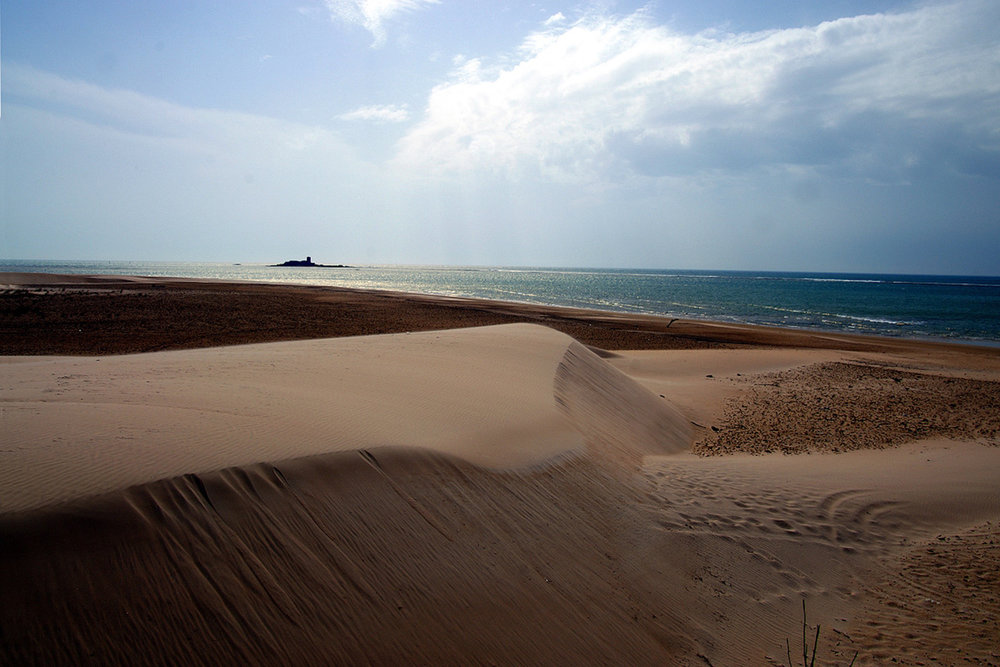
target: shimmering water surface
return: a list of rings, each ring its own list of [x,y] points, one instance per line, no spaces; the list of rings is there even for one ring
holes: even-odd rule
[[[479,267],[363,266],[344,268],[280,268],[257,264],[132,262],[0,261],[0,271],[17,271],[162,276],[324,285],[494,299],[733,322],[918,338],[933,338],[1000,344],[1000,278],[982,277],[754,272]]]

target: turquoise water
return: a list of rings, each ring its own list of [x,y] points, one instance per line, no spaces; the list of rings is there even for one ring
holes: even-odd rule
[[[1000,277],[981,277],[754,272],[475,267],[366,266],[347,268],[274,268],[257,264],[240,265],[212,263],[0,261],[0,271],[16,271],[188,277],[337,286],[453,296],[463,296],[658,315],[898,337],[943,339],[1000,345]]]

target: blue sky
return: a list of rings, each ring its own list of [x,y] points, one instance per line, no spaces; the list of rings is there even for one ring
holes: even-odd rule
[[[138,3],[22,1],[0,7],[0,214],[0,258],[270,261],[310,255],[323,262],[909,272],[1000,275],[1000,4],[994,0],[770,2],[698,1],[545,3],[450,0],[331,0]]]

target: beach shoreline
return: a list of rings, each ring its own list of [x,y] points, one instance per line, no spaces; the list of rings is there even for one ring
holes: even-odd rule
[[[930,353],[954,351],[987,356],[1000,355],[1000,349],[970,341],[945,341],[889,337],[720,322],[516,302],[365,289],[199,279],[103,275],[0,273],[0,286],[7,287],[2,303],[0,354],[108,354],[325,337],[367,335],[524,322],[540,323],[562,331],[586,344],[603,349],[691,349],[740,346],[795,347],[880,352],[922,350]]]
[[[0,663],[145,663],[280,663],[785,664],[785,639],[797,655],[806,605],[810,633],[822,624],[817,664],[883,664],[889,660],[1000,661],[999,528],[1000,524],[1000,350],[987,347],[701,322],[501,302],[334,288],[141,278],[1,274],[0,360],[0,587],[8,598],[0,613]]]

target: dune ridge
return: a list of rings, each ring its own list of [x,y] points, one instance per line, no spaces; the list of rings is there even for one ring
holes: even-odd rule
[[[648,454],[678,453],[690,449],[692,431],[689,421],[683,414],[662,397],[658,398],[649,391],[577,342],[572,342],[567,347],[554,378],[554,394],[557,404],[583,434],[592,458],[612,463],[609,468],[627,476],[639,469],[643,457]]]
[[[351,438],[371,444],[387,440],[391,428],[352,431],[349,412],[340,411],[333,422],[354,435],[325,441],[326,452],[304,456],[305,446],[223,448],[226,455],[266,457],[214,470],[195,470],[201,458],[174,461],[184,474],[7,512],[0,517],[3,571],[19,575],[3,582],[10,598],[0,624],[6,631],[2,662],[156,662],[209,664],[236,658],[252,663],[415,662],[602,662],[625,659],[640,665],[661,662],[685,646],[684,633],[666,624],[635,624],[629,611],[634,603],[618,571],[622,534],[635,520],[635,491],[621,481],[635,475],[644,455],[688,449],[691,437],[683,415],[571,338],[534,325],[515,325],[390,341],[370,339],[350,344],[376,348],[376,357],[402,345],[422,369],[408,371],[434,383],[435,393],[419,406],[425,422],[409,421],[416,443],[449,436],[463,447],[442,440],[433,447],[394,444],[348,448]],[[186,353],[126,358],[107,378],[118,378],[119,386],[104,395],[131,391],[136,363],[147,373],[194,362]],[[380,400],[378,410],[358,413],[362,421],[400,409],[383,395],[409,375],[400,372],[373,383],[356,375],[351,390]],[[238,362],[221,371],[218,363],[199,367],[223,389],[226,371],[245,382],[258,350],[241,349]],[[443,415],[430,409],[440,401],[448,414],[475,408],[476,431],[442,429]],[[295,348],[316,364],[317,353],[337,358],[323,342]],[[490,348],[488,363],[470,363],[469,346]],[[266,435],[243,428],[227,435],[233,442]],[[289,344],[270,344],[266,357],[280,360]],[[228,424],[229,412],[197,400]],[[456,356],[464,362],[466,376],[447,360]],[[93,600],[105,601],[96,616],[87,610]],[[35,484],[73,484],[65,476]],[[391,396],[412,395],[413,387],[404,386]],[[457,408],[450,401],[458,392],[466,398]],[[82,469],[104,471],[91,460]],[[296,366],[288,374],[303,380]]]
[[[188,661],[203,665],[240,659],[252,663],[465,662],[591,662],[624,659],[650,664],[666,659],[672,652],[631,621],[629,596],[615,575],[621,508],[631,506],[628,496],[601,469],[581,459],[561,463],[558,470],[511,473],[485,471],[457,459],[415,450],[388,449],[375,452],[343,452],[266,468],[253,466],[156,482],[83,504],[60,519],[78,527],[55,542],[5,525],[5,565],[16,565],[22,576],[6,583],[4,662],[107,662]],[[26,606],[35,610],[30,619],[11,617]],[[94,598],[112,602],[90,610]],[[51,588],[34,586],[38,580],[56,584]],[[123,571],[130,584],[121,589]]]
[[[271,344],[102,358],[4,358],[4,402],[6,430],[0,482],[0,511],[22,510],[170,476],[341,450],[397,445],[426,448],[463,457],[474,463],[498,468],[525,466],[583,448],[582,424],[574,425],[556,405],[553,393],[556,373],[573,339],[538,325],[517,324],[458,331]],[[645,391],[609,366],[602,371],[608,388],[632,382],[631,394],[614,399],[622,410],[627,398]],[[592,369],[606,364],[588,350]]]

